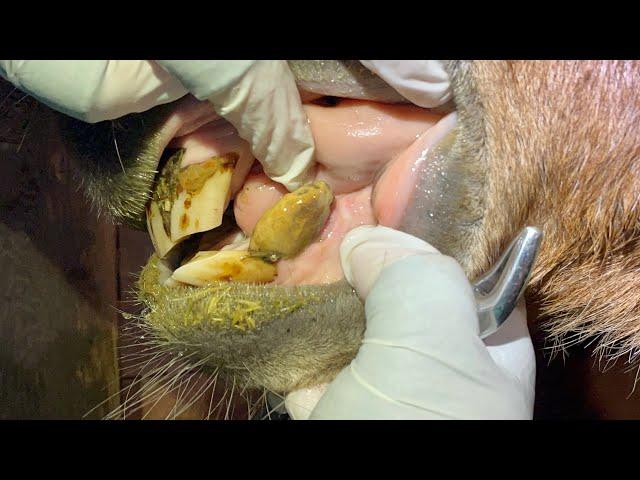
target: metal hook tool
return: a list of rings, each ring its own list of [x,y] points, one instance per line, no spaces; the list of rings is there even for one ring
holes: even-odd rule
[[[494,266],[483,276],[475,282],[473,286],[476,299],[480,328],[480,337],[484,339],[499,329],[512,312],[523,293],[530,277],[539,249],[542,238],[542,231],[535,227],[527,226],[520,233],[511,243]]]

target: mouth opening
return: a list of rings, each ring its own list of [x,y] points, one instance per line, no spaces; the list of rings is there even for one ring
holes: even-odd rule
[[[432,179],[418,172],[427,171],[442,139],[455,130],[455,111],[445,115],[410,105],[326,97],[318,97],[303,104],[315,140],[317,169],[314,184],[326,185],[331,193],[330,200],[318,205],[312,196],[306,197],[315,214],[272,216],[260,247],[250,248],[262,218],[291,192],[268,178],[233,128],[214,116],[194,123],[182,110],[174,113],[188,129],[175,122],[173,138],[167,139],[153,187],[154,191],[173,158],[182,151],[180,166],[186,172],[184,189],[206,186],[201,174],[225,195],[214,199],[218,217],[205,230],[180,232],[162,255],[154,254],[142,271],[138,285],[138,296],[144,307],[144,326],[166,350],[206,360],[207,368],[213,368],[243,384],[284,393],[331,380],[357,353],[365,327],[364,305],[344,278],[338,252],[343,237],[356,226],[379,224],[401,229],[416,196],[424,195]],[[290,256],[278,250],[294,236],[294,219],[316,218],[316,223],[297,225],[299,232],[313,231],[297,250],[289,247]],[[230,154],[235,154],[233,173],[217,169]],[[188,210],[190,215],[197,206],[196,188]],[[162,222],[158,214],[156,225],[166,225],[169,238],[171,221]],[[199,166],[215,158],[210,171]],[[186,100],[187,108],[201,107]],[[182,214],[187,202],[181,197]],[[180,191],[169,200],[178,201]],[[326,217],[318,214],[326,207]]]
[[[267,178],[246,144],[229,124],[219,118],[205,115],[194,103],[186,103],[187,114],[177,114],[182,122],[162,154],[150,204],[158,203],[158,209],[164,218],[164,233],[158,234],[159,221],[153,223],[154,213],[147,205],[147,225],[163,267],[162,279],[168,286],[183,283],[198,287],[215,280],[240,281],[249,283],[282,285],[327,284],[343,279],[338,256],[338,244],[348,230],[364,224],[378,224],[398,228],[416,187],[416,171],[421,169],[433,147],[455,127],[455,113],[444,115],[406,105],[381,105],[375,102],[358,101],[323,95],[305,104],[316,142],[318,167],[317,180],[329,186],[335,195],[323,222],[307,223],[305,229],[314,228],[316,233],[296,254],[268,259],[263,255],[266,265],[261,265],[249,247],[254,229],[268,210],[288,194],[283,186]],[[180,154],[180,176],[206,162],[234,155],[234,170],[224,179],[210,176],[207,181],[219,189],[225,189],[224,198],[213,196],[219,218],[203,222],[213,228],[193,228],[178,232],[172,203],[171,220],[167,219],[167,199],[157,199],[158,184],[169,175],[167,166]],[[200,193],[193,191],[181,205],[182,218],[190,219],[186,207],[192,208]],[[158,236],[168,236],[169,244],[162,246]],[[194,262],[203,264],[196,268],[182,268]],[[198,278],[190,280],[187,270],[197,273]],[[183,192],[177,191],[171,201],[175,203]],[[205,268],[212,268],[218,272],[207,276]],[[236,252],[246,252],[250,259],[243,258]],[[290,235],[280,232],[282,242]],[[320,270],[313,273],[313,263]]]
[[[271,262],[276,271],[273,279],[266,280],[269,269],[261,268],[262,281],[248,284],[224,278],[195,284],[172,279],[176,271],[215,252],[245,251],[263,214],[289,192],[268,178],[234,128],[216,115],[211,105],[189,95],[170,105],[133,115],[115,130],[110,123],[86,127],[72,120],[66,135],[71,141],[85,130],[99,131],[100,145],[85,134],[85,167],[80,176],[95,179],[93,190],[95,201],[124,223],[148,227],[148,208],[165,166],[177,152],[184,151],[180,167],[195,167],[208,161],[237,155],[231,177],[222,175],[224,161],[215,162],[182,180],[198,191],[201,174],[214,171],[220,174],[214,183],[228,194],[218,206],[215,223],[176,235],[177,242],[160,255],[153,255],[141,272],[136,294],[144,309],[139,321],[146,335],[165,351],[194,358],[211,370],[222,371],[252,386],[283,392],[328,381],[353,358],[361,342],[365,324],[363,304],[345,280],[339,261],[339,245],[348,231],[360,225],[380,224],[404,230],[409,216],[427,220],[432,211],[410,209],[430,189],[428,170],[440,140],[455,128],[455,113],[423,109],[409,104],[354,99],[314,93],[301,96],[315,142],[317,173],[315,180],[327,183],[334,196],[327,216],[304,249],[290,257]],[[189,209],[189,228],[195,227],[197,202],[181,199],[182,214]],[[439,186],[438,197],[453,182],[451,176]],[[427,240],[428,226],[423,232],[417,227],[412,233]],[[181,214],[174,221],[180,227]],[[442,222],[452,221],[439,215]]]

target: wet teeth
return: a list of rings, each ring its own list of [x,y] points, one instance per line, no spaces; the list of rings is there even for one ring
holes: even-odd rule
[[[249,247],[249,252],[253,255],[274,262],[282,258],[288,258],[296,256],[318,237],[329,215],[333,198],[333,194],[328,184],[322,181],[318,181],[305,185],[292,192],[285,195],[271,208],[264,213],[254,228]]]
[[[231,179],[238,156],[236,152],[214,157],[202,163],[181,167],[184,150],[180,150],[166,162],[162,170],[147,211],[147,226],[157,253],[162,258],[177,244],[192,234],[211,230],[221,225],[224,213],[229,202]]]
[[[151,238],[155,250],[159,257],[162,258],[177,244],[171,241],[170,237],[167,235],[158,204],[152,201],[148,206],[146,215],[148,232]]]
[[[250,255],[247,251],[229,250],[222,251],[209,251],[199,252],[187,263],[175,270],[171,278],[176,281],[195,286],[203,286],[214,281],[226,281],[248,283],[266,283],[272,281],[276,275],[276,266],[261,259]]]
[[[221,225],[223,216],[230,199],[230,187],[234,166],[238,158],[238,154],[230,154],[223,156],[215,157],[202,163],[191,165],[179,171],[178,178],[178,195],[171,210],[171,241],[178,241],[192,234],[210,230]]]

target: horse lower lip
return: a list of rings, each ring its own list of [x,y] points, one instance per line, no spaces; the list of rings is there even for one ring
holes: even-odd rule
[[[177,286],[169,288],[159,281],[160,272],[157,257],[153,256],[142,271],[137,284],[139,299],[146,308],[143,317],[154,338],[167,352],[180,355],[195,355],[205,366],[229,375],[243,384],[283,392],[312,385],[331,379],[357,352],[364,329],[364,307],[348,284],[344,281],[326,285],[313,285],[290,287],[222,282],[215,282],[203,287]],[[327,338],[334,338],[337,342],[328,350]]]

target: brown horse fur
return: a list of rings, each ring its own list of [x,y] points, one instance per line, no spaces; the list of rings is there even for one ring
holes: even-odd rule
[[[475,229],[463,262],[472,277],[483,271],[522,226],[531,225],[542,227],[545,236],[531,282],[531,293],[540,304],[544,326],[555,346],[564,346],[589,338],[599,339],[596,351],[611,358],[628,355],[631,360],[640,350],[640,63],[626,61],[476,61],[450,63],[461,128],[473,129],[475,134],[466,136],[476,148],[465,160],[486,165],[486,190],[483,219]]]

